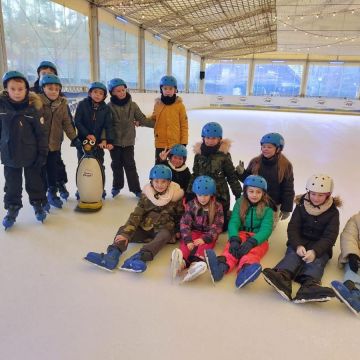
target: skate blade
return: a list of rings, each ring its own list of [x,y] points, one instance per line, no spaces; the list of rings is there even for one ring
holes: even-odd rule
[[[293,303],[299,304],[301,303],[316,302],[325,302],[329,301],[334,298],[332,297],[323,297],[325,298],[321,298],[315,299],[317,298],[311,299],[295,299],[294,298]]]
[[[141,273],[144,271],[138,270],[136,270],[127,268],[119,267],[118,270],[123,271],[135,273]]]
[[[337,289],[332,286],[332,288],[336,295],[338,299],[342,302],[357,316],[359,316],[359,312],[356,311],[350,304],[337,290]]]
[[[260,267],[259,269],[252,274],[239,286],[236,287],[239,289],[243,287],[250,282],[251,282],[257,278],[261,272],[262,271]]]
[[[268,279],[263,273],[264,280],[278,292],[285,300],[290,301],[291,301],[291,297],[290,299],[283,291],[279,289],[272,283],[270,279]]]
[[[174,255],[173,253],[171,257],[171,261],[170,268],[172,281],[174,281],[178,275],[180,271],[180,267],[176,266],[180,263],[178,254],[177,251]]]
[[[113,270],[107,268],[94,263],[90,261],[84,257],[83,260],[97,267],[98,268],[99,268],[108,272],[113,272]]]
[[[205,250],[204,255],[207,266],[208,269],[210,274],[211,278],[212,281],[214,286],[215,286],[215,282],[216,283],[213,277],[210,266],[208,258],[206,251]]]

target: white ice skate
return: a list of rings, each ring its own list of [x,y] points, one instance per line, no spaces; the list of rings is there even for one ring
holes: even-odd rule
[[[185,262],[183,258],[183,255],[180,249],[174,249],[171,256],[171,276],[173,281],[185,267]]]
[[[194,280],[207,271],[207,265],[205,261],[201,261],[197,262],[192,262],[185,276],[182,281],[182,283],[189,282]]]

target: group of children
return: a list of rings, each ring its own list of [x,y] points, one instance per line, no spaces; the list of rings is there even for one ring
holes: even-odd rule
[[[57,192],[66,199],[69,195],[65,186],[67,178],[61,155],[61,145],[64,131],[78,151],[78,157],[82,157],[82,141],[87,140],[97,143],[96,156],[103,167],[105,149],[110,150],[113,179],[112,195],[117,196],[124,185],[124,169],[129,188],[140,200],[124,225],[120,227],[106,253],[89,252],[84,259],[110,272],[117,267],[121,256],[127,249],[129,242],[144,243],[141,249],[122,263],[120,270],[136,272],[145,272],[147,265],[166,244],[180,241],[180,246],[171,253],[171,273],[173,279],[181,275],[183,282],[191,281],[209,270],[213,281],[219,281],[236,267],[236,287],[241,288],[253,281],[262,273],[266,281],[286,299],[299,303],[311,301],[326,301],[336,295],[356,313],[360,313],[360,278],[358,271],[360,256],[360,214],[349,220],[340,238],[341,246],[340,264],[345,264],[345,282],[334,281],[331,288],[321,286],[321,279],[339,232],[339,213],[337,207],[341,205],[340,199],[332,196],[333,180],[325,174],[312,175],[307,182],[305,193],[295,197],[293,169],[288,159],[283,155],[284,139],[279,133],[268,133],[260,139],[261,154],[252,159],[246,169],[242,160],[235,169],[229,151],[231,141],[224,139],[221,125],[214,122],[208,123],[202,128],[201,141],[194,146],[195,155],[192,174],[186,165],[188,137],[188,122],[184,105],[178,96],[176,79],[172,76],[164,76],[160,82],[161,97],[156,100],[152,116],[147,118],[132,99],[123,80],[117,78],[110,81],[107,88],[100,82],[91,83],[87,97],[80,102],[76,111],[74,125],[53,63],[45,61],[38,68],[39,78],[33,88],[39,95],[31,92],[27,79],[18,71],[9,71],[3,75],[4,91],[0,94],[1,160],[4,165],[5,185],[4,205],[7,212],[2,224],[7,228],[13,225],[21,207],[22,173],[24,168],[26,189],[38,220],[44,221],[49,205],[61,208],[62,202]],[[134,158],[135,126],[154,127],[155,143],[155,165],[150,169],[149,183],[141,189]],[[279,219],[284,220],[290,216],[285,257],[273,268],[262,269],[261,260],[269,249],[269,238]],[[228,242],[219,256],[213,250],[219,235],[228,230]],[[296,296],[292,298],[292,280],[301,284]],[[236,201],[231,212],[229,185]],[[110,102],[106,105],[107,90],[110,94]],[[296,206],[292,213],[295,198]]]

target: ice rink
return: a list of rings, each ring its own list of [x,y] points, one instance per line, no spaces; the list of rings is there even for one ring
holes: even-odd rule
[[[337,300],[322,304],[297,305],[284,300],[266,284],[261,275],[256,282],[240,290],[235,288],[235,273],[230,274],[214,287],[208,272],[192,283],[181,285],[171,283],[169,271],[170,255],[174,246],[165,247],[142,275],[116,271],[112,273],[103,271],[82,260],[88,251],[104,251],[120,225],[124,223],[137,201],[126,187],[116,199],[108,196],[101,211],[93,214],[80,214],[73,211],[76,205],[75,192],[76,151],[65,141],[63,147],[63,157],[67,167],[71,197],[61,210],[53,209],[43,225],[36,221],[24,191],[24,206],[13,228],[8,231],[0,230],[0,359],[49,359],[53,360],[98,359],[165,359],[169,360],[198,359],[336,359],[357,357],[359,348],[359,320]],[[200,140],[201,126],[210,121],[218,121],[224,128],[224,137],[233,140],[231,152],[235,166],[241,158],[246,164],[260,152],[259,139],[267,132],[280,132],[285,138],[284,153],[294,166],[296,195],[305,192],[306,179],[314,173],[325,172],[334,178],[335,186],[334,194],[342,197],[341,230],[350,216],[359,211],[360,196],[359,143],[360,126],[359,117],[317,114],[228,110],[189,110],[190,145]],[[135,150],[141,185],[146,183],[149,170],[155,160],[152,129],[139,128]],[[270,239],[270,250],[262,262],[263,267],[274,266],[285,252],[287,220],[278,225]],[[342,272],[337,268],[338,242],[334,256],[328,264],[323,281],[326,286],[334,279],[342,279]],[[110,156],[106,153],[106,190],[110,195],[112,176],[110,166]],[[138,250],[139,245],[130,245],[128,252],[120,261]],[[226,240],[223,233],[215,249],[221,251]],[[189,146],[188,166],[192,168],[193,154]],[[1,175],[1,199],[4,180]],[[6,214],[2,209],[1,218]]]

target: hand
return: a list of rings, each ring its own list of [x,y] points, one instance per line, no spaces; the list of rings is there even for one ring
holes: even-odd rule
[[[239,252],[241,244],[239,237],[235,236],[233,237],[231,237],[229,241],[230,243],[229,251],[234,257],[238,259],[240,258],[240,254]]]
[[[114,147],[112,144],[107,144],[106,147],[107,150],[111,151]]]
[[[193,250],[195,246],[193,242],[189,242],[191,243],[187,243],[187,246],[190,251],[192,251]]]
[[[75,146],[78,151],[82,153],[83,152],[83,148],[82,143],[78,137],[74,139],[73,140],[71,146]]]
[[[101,143],[98,144],[99,148],[103,149],[106,148],[107,144],[106,140],[102,140]]]
[[[33,165],[33,167],[40,168],[41,168],[45,165],[47,160],[47,156],[40,154],[39,153]]]
[[[280,215],[279,216],[280,220],[284,220],[288,218],[290,216],[291,212],[286,212],[280,211]]]
[[[116,237],[114,239],[114,243],[117,244],[124,241],[127,243],[128,241],[128,239],[122,235],[116,235]]]
[[[309,263],[313,262],[315,259],[316,258],[316,254],[314,250],[308,250],[303,258],[302,258],[304,262]]]
[[[87,137],[86,137],[89,141],[93,141],[96,142],[96,137],[93,135],[87,135]]]
[[[239,160],[239,164],[236,166],[236,170],[239,175],[242,175],[243,174],[245,170],[244,163],[243,161]]]
[[[358,255],[354,254],[349,254],[348,258],[349,262],[349,266],[352,271],[356,273],[358,272],[359,266],[359,261],[360,259]]]
[[[306,250],[304,246],[298,246],[296,250],[297,255],[301,257],[304,257],[306,254]]]
[[[167,146],[159,155],[159,158],[163,161],[167,160],[168,155],[171,150],[170,147],[168,150]]]
[[[251,237],[246,240],[246,241],[241,244],[239,251],[240,257],[244,256],[244,255],[248,254],[253,247],[257,246],[257,240],[254,238]]]
[[[134,121],[134,125],[137,127],[141,126],[140,125],[140,122],[138,121]]]
[[[194,240],[193,241],[196,246],[199,246],[205,244],[205,242],[202,238],[199,238]]]

